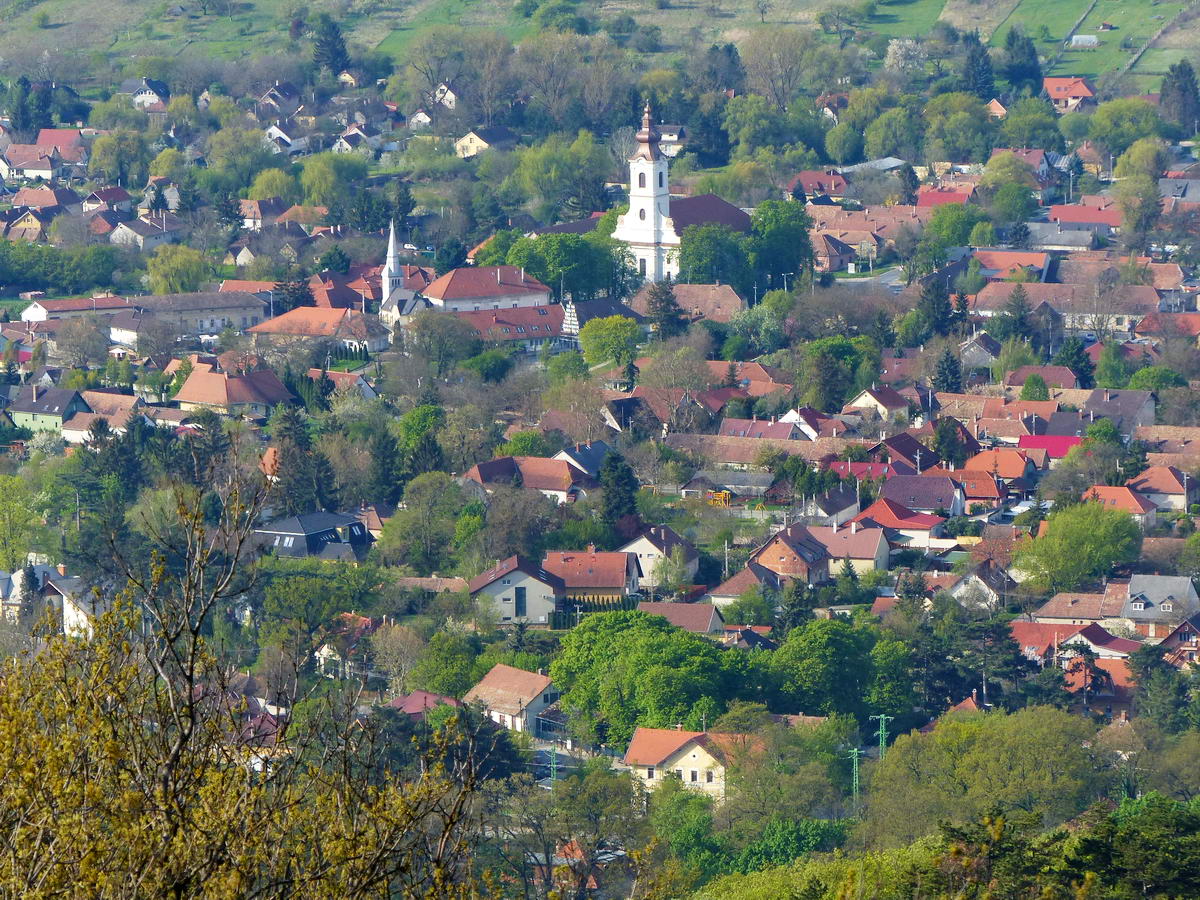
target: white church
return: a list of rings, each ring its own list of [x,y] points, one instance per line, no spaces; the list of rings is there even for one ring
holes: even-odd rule
[[[637,148],[630,160],[629,212],[619,218],[612,236],[628,244],[640,275],[651,282],[667,279],[690,281],[689,273],[679,271],[678,251],[683,230],[692,225],[721,224],[735,231],[748,232],[751,224],[750,215],[713,194],[672,199],[669,191],[668,160],[659,147],[660,134],[653,121],[650,104],[646,103],[641,129],[636,135]]]

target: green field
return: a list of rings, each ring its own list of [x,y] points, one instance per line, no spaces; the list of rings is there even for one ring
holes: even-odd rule
[[[945,0],[908,0],[908,2],[893,2],[879,5],[877,14],[871,19],[870,26],[872,30],[892,36],[925,35],[941,15],[945,4]]]

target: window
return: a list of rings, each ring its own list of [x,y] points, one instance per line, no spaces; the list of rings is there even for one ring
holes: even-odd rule
[[[648,766],[647,769],[647,776],[646,776],[648,780],[653,780],[655,776],[655,768],[652,766]]]
[[[675,770],[675,774],[682,782],[683,776],[683,770],[681,769],[677,769]]]
[[[661,188],[664,186],[664,174],[660,171],[658,175],[658,187]]]
[[[711,784],[714,780],[714,774],[711,769],[706,771],[706,782]]]
[[[1173,604],[1169,602],[1165,602],[1161,604],[1161,610],[1169,612],[1173,610]]]
[[[697,770],[691,770],[690,774],[691,778],[690,779],[692,783],[698,782],[698,774]]]
[[[646,188],[646,177],[644,172],[638,174],[638,184],[639,188]]]
[[[542,316],[544,316],[548,315],[548,312],[544,309],[538,309],[538,314]]]
[[[543,694],[542,699],[543,703],[549,704],[551,702],[549,693],[545,693],[547,694]]]
[[[294,543],[294,538],[291,536],[289,536],[284,539],[284,547],[292,547]]]
[[[1131,604],[1132,610],[1145,610],[1145,603],[1140,601],[1136,601]]]
[[[647,273],[646,261],[644,258],[638,260],[638,264],[639,274],[644,277]]]
[[[513,582],[511,578],[504,578],[500,581],[502,585],[509,585]]]
[[[644,221],[646,217],[646,212],[644,208],[639,209],[639,219]]]
[[[515,587],[515,616],[519,618],[527,615],[526,587]]]
[[[525,328],[521,326],[516,326],[516,333],[520,334],[524,334],[525,332]]]

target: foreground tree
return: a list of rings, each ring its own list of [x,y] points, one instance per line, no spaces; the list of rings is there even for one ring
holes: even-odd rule
[[[1141,533],[1129,513],[1090,502],[1077,504],[1049,515],[1046,534],[1020,545],[1014,555],[1014,565],[1032,576],[1038,584],[1052,591],[1072,590],[1109,572],[1114,565],[1137,560],[1141,544]]]

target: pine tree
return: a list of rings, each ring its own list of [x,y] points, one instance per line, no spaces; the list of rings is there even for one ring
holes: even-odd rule
[[[200,207],[200,195],[193,176],[189,173],[178,183],[178,196],[177,213],[184,214],[194,212]]]
[[[1030,239],[1030,234],[1028,226],[1025,222],[1018,222],[1008,228],[1008,242],[1015,248],[1022,248],[1026,247]]]
[[[153,213],[158,212],[166,212],[168,209],[168,202],[164,191],[153,188],[148,206],[149,211]]]
[[[225,193],[218,197],[214,204],[214,208],[218,222],[227,227],[232,227],[241,223],[242,219],[239,200],[235,194]]]
[[[917,308],[926,325],[934,334],[945,335],[950,331],[953,323],[953,312],[947,287],[940,278],[932,278],[922,287]]]
[[[321,269],[344,274],[348,273],[351,263],[351,259],[344,249],[339,244],[334,244],[320,257],[319,262]]]
[[[622,519],[637,515],[636,496],[639,486],[635,473],[621,455],[615,452],[611,452],[605,456],[599,471],[599,480],[603,493],[602,499],[601,520],[610,527],[615,528]]]
[[[274,473],[276,480],[274,488],[278,503],[287,515],[296,515],[316,511],[320,507],[312,455],[288,438],[276,442],[277,454],[277,465]]]
[[[415,208],[415,204],[409,184],[402,180],[398,180],[394,188],[392,202],[393,214],[397,222],[403,223]]]
[[[277,286],[276,297],[276,314],[282,313],[298,307],[314,305],[314,299],[311,288],[307,280],[297,274],[294,278]]]
[[[935,390],[939,392],[958,393],[962,391],[962,366],[954,354],[948,346],[939,357],[932,383]]]
[[[1080,388],[1092,388],[1094,384],[1094,366],[1083,345],[1082,341],[1076,337],[1071,337],[1065,341],[1053,360],[1054,365],[1066,366],[1074,373]]]
[[[791,199],[799,203],[807,204],[807,197],[802,183],[798,178],[791,192]]]
[[[939,419],[935,427],[933,449],[944,463],[960,467],[966,462],[968,456],[967,449],[960,430],[962,426],[952,417],[947,416]]]
[[[1027,291],[1019,282],[1013,288],[997,319],[995,326],[988,329],[998,340],[1003,341],[1011,337],[1026,338],[1032,334],[1032,328],[1029,317],[1030,311]]]
[[[322,451],[313,451],[312,456],[312,467],[316,500],[319,507],[329,512],[336,512],[340,507],[340,497],[335,473],[328,457]]]
[[[1027,376],[1020,393],[1020,400],[1037,401],[1044,401],[1049,400],[1049,389],[1043,377],[1036,373],[1032,373]]]
[[[996,94],[993,67],[987,47],[980,41],[978,35],[974,34],[966,38],[966,54],[963,75],[963,89],[985,101],[993,99]]]
[[[1040,88],[1042,81],[1041,67],[1034,41],[1017,26],[1013,26],[1008,32],[1005,42],[1005,64],[1004,73],[1006,78],[1015,90],[1027,89],[1032,93]]]
[[[896,175],[899,180],[901,189],[901,202],[905,204],[915,204],[917,195],[920,185],[920,180],[911,164],[907,163],[897,170]]]
[[[1197,125],[1200,118],[1200,90],[1197,85],[1196,74],[1191,64],[1185,59],[1170,66],[1162,81],[1159,109],[1163,118],[1181,127],[1185,134],[1194,134],[1198,129]]]
[[[677,301],[672,282],[669,278],[663,281],[652,283],[647,290],[647,317],[656,336],[662,341],[683,332],[684,327],[683,311]]]
[[[370,462],[369,474],[371,498],[389,503],[397,503],[403,489],[401,455],[395,438],[387,428],[381,428],[372,438],[369,444]]]
[[[319,69],[324,69],[335,75],[346,69],[350,63],[343,35],[339,25],[327,13],[321,13],[316,17],[313,27],[313,63]]]
[[[269,420],[268,427],[272,439],[276,441],[289,441],[303,451],[311,450],[311,437],[308,430],[308,425],[305,414],[295,407],[281,404],[276,407]]]

